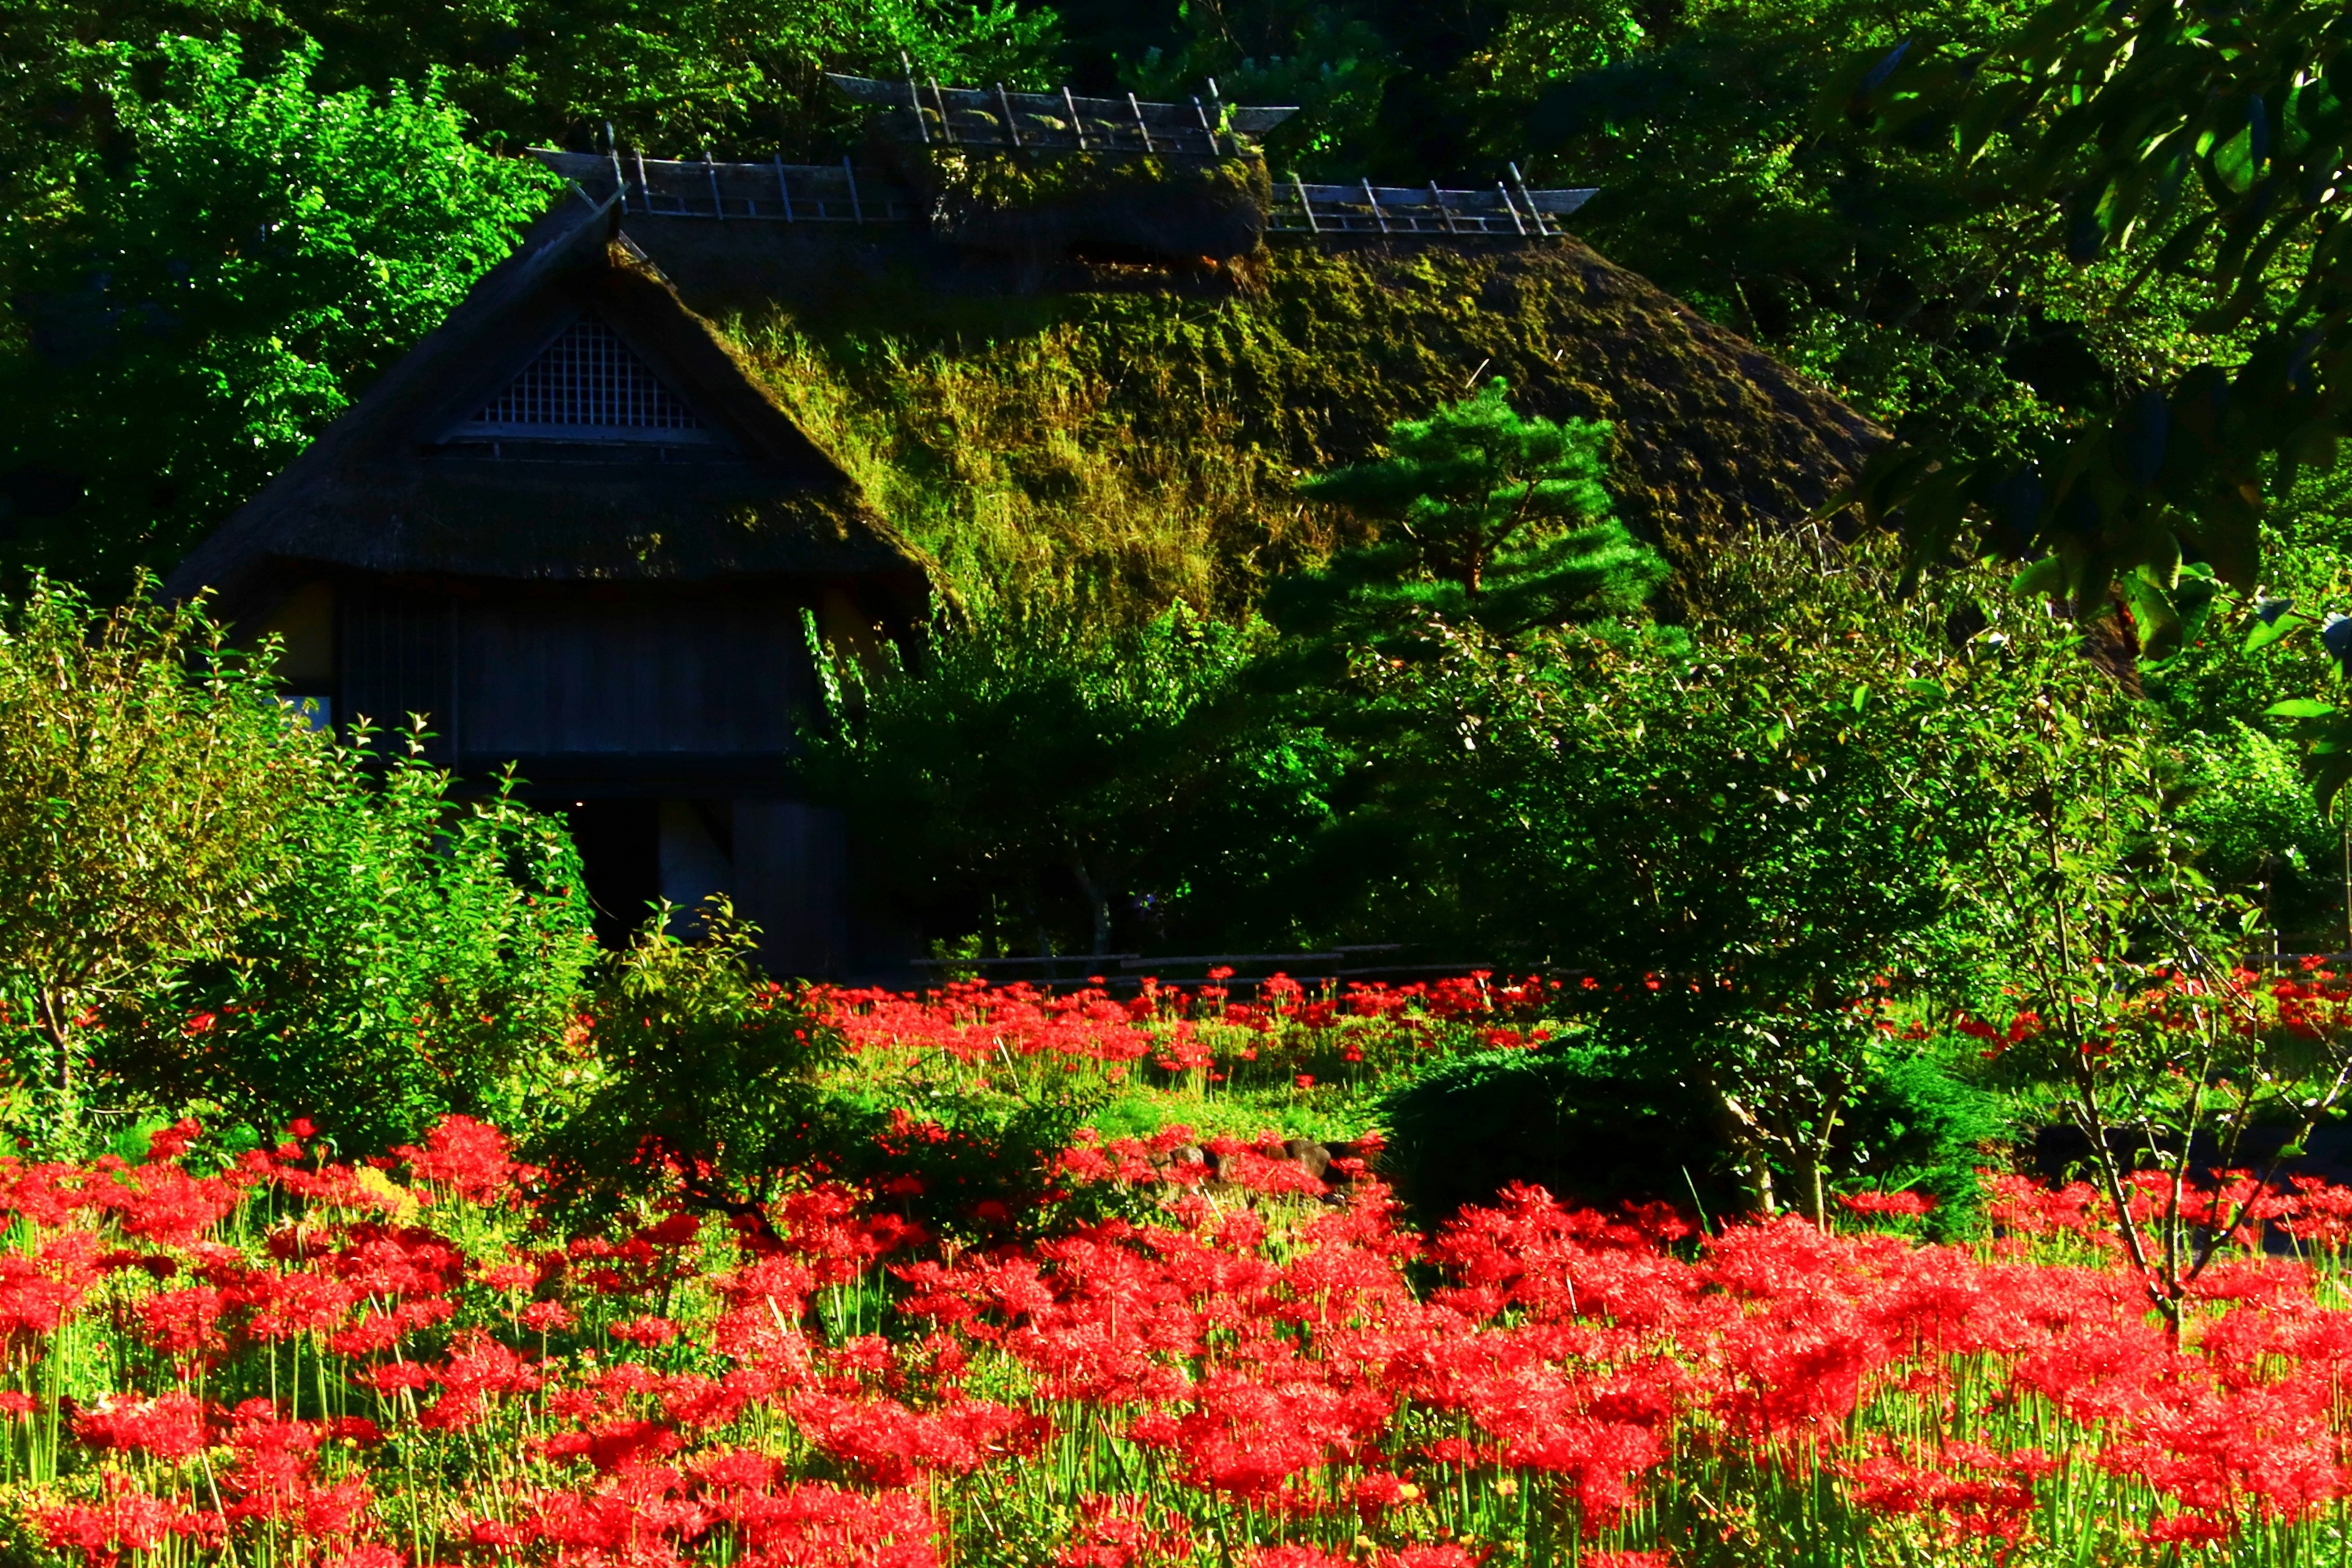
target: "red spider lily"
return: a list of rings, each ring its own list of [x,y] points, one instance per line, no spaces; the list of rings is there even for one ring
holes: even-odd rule
[[[480,1202],[499,1193],[519,1169],[509,1157],[509,1145],[503,1134],[494,1128],[461,1115],[444,1118],[428,1137],[425,1147],[403,1146],[394,1152],[407,1161],[412,1175],[420,1182],[443,1186],[467,1201]]]
[[[1522,1187],[1420,1238],[1369,1179],[1327,1194],[1273,1139],[1200,1141],[1189,1128],[1065,1152],[1065,1169],[1139,1187],[1129,1216],[981,1253],[919,1242],[846,1188],[810,1184],[773,1207],[774,1245],[755,1248],[679,1219],[568,1236],[516,1194],[499,1142],[466,1128],[442,1143],[431,1225],[401,1225],[347,1170],[320,1161],[296,1190],[278,1160],[232,1193],[247,1215],[144,1245],[132,1226],[171,1226],[187,1187],[143,1164],[5,1170],[23,1223],[0,1258],[9,1377],[35,1379],[94,1300],[152,1394],[0,1394],[1,1431],[60,1428],[73,1462],[24,1509],[41,1538],[77,1563],[283,1560],[380,1568],[478,1554],[599,1568],[710,1562],[923,1568],[1033,1488],[1060,1510],[1042,1552],[1075,1568],[1128,1568],[1255,1538],[1259,1562],[1467,1568],[1463,1498],[1644,1542],[1655,1489],[1689,1466],[1717,1466],[1723,1487],[1782,1474],[1828,1507],[1997,1553],[2032,1544],[2066,1490],[2158,1501],[2144,1539],[2118,1532],[2110,1556],[2304,1526],[2350,1498],[2352,1318],[2335,1296],[2335,1266],[2260,1252],[2253,1224],[2332,1257],[2352,1195],[2308,1180],[2272,1192],[2242,1175],[2135,1186],[2133,1198],[2223,1224],[2242,1208],[2254,1218],[2190,1299],[2194,1331],[2174,1338],[2155,1321],[2094,1194],[1990,1179],[1997,1238],[1970,1248],[1777,1221],[1699,1236],[1669,1209],[1583,1212]],[[1605,1551],[1589,1539],[1578,1560],[1654,1568],[1661,1551]],[[1278,988],[1269,1005],[1288,1026],[1326,1002]],[[1918,1209],[1872,1195],[1847,1206],[1857,1221]],[[2032,1441],[2002,1414],[2034,1410]]]
[[[173,1391],[151,1399],[132,1398],[102,1402],[78,1416],[73,1426],[79,1440],[95,1449],[149,1454],[170,1462],[188,1458],[206,1447],[203,1407],[194,1396]]]
[[[95,1568],[110,1568],[125,1552],[152,1551],[181,1526],[186,1513],[166,1500],[132,1490],[117,1493],[100,1505],[67,1504],[37,1512],[34,1520],[51,1551],[77,1551]]]
[[[1908,1191],[1870,1192],[1838,1195],[1835,1201],[1850,1213],[1866,1216],[1916,1218],[1933,1211],[1936,1205],[1935,1199],[1927,1194]]]

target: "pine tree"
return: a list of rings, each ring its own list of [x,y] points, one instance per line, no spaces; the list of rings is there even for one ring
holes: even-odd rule
[[[1268,613],[1286,631],[1389,643],[1427,616],[1470,623],[1506,638],[1534,628],[1588,620],[1638,608],[1667,572],[1664,562],[1616,521],[1602,479],[1611,428],[1605,422],[1525,417],[1508,404],[1507,383],[1497,378],[1473,397],[1391,426],[1390,455],[1306,480],[1298,491],[1384,524],[1376,542],[1339,552],[1323,569],[1282,581],[1272,596]]]

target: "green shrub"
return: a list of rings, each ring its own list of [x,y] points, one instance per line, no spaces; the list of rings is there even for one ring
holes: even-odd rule
[[[942,634],[919,668],[851,679],[838,731],[812,740],[803,773],[814,796],[846,812],[869,889],[942,938],[978,933],[988,951],[1114,951],[1116,944],[1213,940],[1276,884],[1302,839],[1328,812],[1320,793],[1336,770],[1319,735],[1287,731],[1265,704],[1245,700],[1239,683],[1271,634],[1262,623],[1228,626],[1177,606],[1151,622],[1095,637],[1065,621],[1002,617]]]
[[[242,663],[225,655],[219,629],[194,608],[165,609],[138,601],[103,612],[72,591],[37,580],[20,605],[0,605],[0,1047],[11,1131],[64,1152],[110,1090],[89,1080],[88,1059],[101,1016],[192,962],[222,959],[290,865],[282,823],[313,798],[332,765],[329,745],[293,719],[275,697],[266,661]]]
[[[254,911],[230,932],[226,947],[124,1001],[98,1056],[127,1085],[166,1106],[206,1100],[265,1133],[303,1116],[352,1156],[417,1140],[445,1113],[471,1114],[526,1135],[561,1102],[564,1037],[594,951],[578,855],[558,824],[528,809],[504,788],[477,803],[452,802],[449,775],[422,761],[414,740],[380,769],[367,748],[327,747],[310,795],[271,827],[280,873],[261,886]]]
[[[247,1122],[263,1137],[304,1116],[353,1155],[416,1137],[449,1110],[527,1128],[545,1106],[592,944],[577,858],[561,829],[500,791],[477,805],[453,803],[448,777],[411,753],[384,763],[310,728],[278,697],[268,655],[236,656],[201,609],[133,602],[104,613],[70,591],[37,582],[21,605],[0,607],[0,1096],[1,1128],[58,1152],[100,1146],[138,1115],[193,1109]]]
[[[756,967],[757,930],[716,895],[693,913],[688,936],[675,933],[677,911],[665,904],[600,974],[588,1009],[595,1078],[574,1113],[546,1132],[534,1150],[577,1200],[596,1205],[674,1184],[691,1205],[731,1214],[757,1227],[789,1171],[804,1157],[824,1101],[815,1076],[840,1050],[837,1034],[817,1022],[805,1005],[805,992],[766,981]]]
[[[1749,1192],[1716,1097],[1632,1050],[1581,1043],[1537,1050],[1500,1050],[1443,1062],[1390,1095],[1382,1108],[1390,1136],[1382,1168],[1423,1224],[1433,1226],[1465,1205],[1483,1203],[1513,1181],[1543,1186],[1563,1199],[1605,1207],[1624,1202],[1667,1201],[1686,1208],[1696,1202],[1711,1220],[1741,1208]],[[1965,1230],[1976,1215],[1979,1145],[2007,1134],[1990,1098],[1952,1077],[1932,1057],[1914,1055],[1875,1062],[1859,1083],[1832,1141],[1828,1165],[1839,1186],[1916,1188],[1937,1198],[1939,1229]]]
[[[1540,1050],[1507,1049],[1445,1060],[1391,1094],[1382,1106],[1390,1140],[1381,1163],[1422,1221],[1432,1226],[1465,1205],[1483,1204],[1513,1181],[1543,1186],[1560,1198],[1606,1206],[1622,1201],[1670,1201],[1687,1207],[1695,1196],[1713,1215],[1738,1204],[1736,1190],[1717,1176],[1726,1141],[1705,1122],[1708,1110],[1701,1096],[1675,1083],[1639,1078],[1617,1054],[1591,1047],[1557,1047]]]

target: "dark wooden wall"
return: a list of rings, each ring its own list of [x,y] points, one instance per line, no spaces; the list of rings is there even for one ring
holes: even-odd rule
[[[460,605],[456,701],[458,750],[467,756],[692,753],[783,752],[791,745],[793,709],[808,700],[803,634],[795,606],[716,597],[590,599],[550,596]]]
[[[793,712],[806,710],[816,695],[796,596],[784,590],[580,587],[459,594],[399,584],[362,583],[345,588],[341,610],[341,715],[397,726],[413,711],[429,713],[436,757],[467,762],[565,756],[780,755],[791,749]]]

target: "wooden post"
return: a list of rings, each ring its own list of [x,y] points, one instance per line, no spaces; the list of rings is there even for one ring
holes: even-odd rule
[[[842,163],[848,187],[855,222],[862,225],[866,221],[864,216],[850,156],[845,155]]]
[[[955,145],[957,141],[952,126],[949,110],[941,89],[935,77],[931,77],[929,82],[942,123],[942,134],[944,142],[949,145]]]
[[[1209,154],[1213,158],[1222,156],[1216,136],[1201,99],[1197,94],[1192,100],[1202,129],[1208,144]]]
[[[995,91],[1004,121],[1005,132],[1012,147],[1016,150],[1022,149],[1022,143],[1013,112],[1006,90],[1002,83],[994,83]]]
[[[915,74],[912,68],[910,56],[902,48],[901,56],[907,77],[910,105],[921,143],[928,146],[930,140]]]
[[[1507,164],[1512,179],[1536,224],[1538,234],[1547,237],[1553,237],[1553,231],[1548,226],[1540,210],[1537,207],[1516,163]]]
[[[1437,207],[1446,232],[1450,235],[1459,232],[1444,194],[1433,180],[1428,184],[1433,202]]]
[[[1389,223],[1367,178],[1359,181],[1381,234],[1386,235],[1391,232]]]
[[[1146,121],[1135,94],[1131,91],[1127,94],[1144,150],[1147,153],[1157,153]]]
[[[1217,126],[1224,125],[1223,107],[1217,84],[1213,77],[1206,79],[1210,95],[1210,106],[1213,112],[1213,123]],[[1227,137],[1233,143],[1233,150],[1237,155],[1240,151],[1239,138],[1229,132]],[[1213,151],[1222,157],[1226,154],[1218,151],[1215,137],[1213,132],[1211,142]]]
[[[1310,234],[1319,235],[1320,230],[1312,210],[1311,202],[1295,169],[1290,177]]]
[[[604,132],[607,142],[608,154],[615,178],[617,195],[622,213],[626,214],[625,177],[617,153],[617,143],[611,121],[604,121]]]
[[[717,218],[723,222],[725,218],[722,198],[710,153],[706,144],[703,160],[708,181],[714,203],[714,212]]]
[[[646,177],[646,168],[641,148],[635,150],[634,154],[641,197],[646,211],[650,214],[654,209]]]
[[[1507,190],[1502,182],[1498,181],[1496,186],[1498,195],[1511,217],[1519,236],[1524,238],[1528,231],[1516,205],[1512,201]]]
[[[1066,110],[1070,117],[1078,150],[1082,153],[1087,151],[1082,116],[1076,107],[1075,100],[1070,89],[1066,84],[1062,90]]]
[[[784,167],[780,153],[774,155],[774,164],[784,220],[789,223],[795,221]]]

